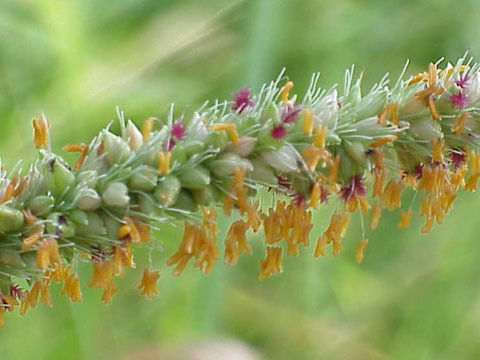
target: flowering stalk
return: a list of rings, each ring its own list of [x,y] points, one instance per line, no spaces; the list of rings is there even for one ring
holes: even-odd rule
[[[116,291],[114,278],[122,274],[125,268],[134,268],[133,248],[150,240],[150,229],[159,223],[183,221],[185,230],[177,252],[166,261],[179,276],[190,261],[202,272],[209,273],[219,257],[216,220],[219,209],[229,216],[236,212],[241,218],[232,223],[225,239],[224,263],[234,266],[242,253],[252,254],[247,233],[263,231],[266,254],[260,261],[260,280],[282,271],[282,253],[296,256],[309,244],[312,210],[329,201],[339,202],[337,208],[324,232],[316,242],[314,257],[323,256],[330,245],[335,256],[342,250],[341,240],[347,229],[352,213],[370,214],[370,228],[376,229],[383,209],[391,211],[401,207],[402,193],[408,188],[419,193],[420,213],[426,222],[420,231],[427,233],[448,214],[460,189],[475,191],[480,177],[479,122],[480,83],[479,66],[465,57],[441,70],[431,63],[427,71],[404,80],[400,78],[391,89],[385,76],[366,96],[361,94],[361,77],[354,81],[353,72],[347,71],[343,96],[338,96],[336,87],[324,91],[317,86],[318,74],[314,75],[303,100],[292,94],[293,82],[283,82],[282,75],[254,96],[248,87],[235,93],[233,102],[217,102],[212,106],[204,105],[190,117],[174,118],[173,108],[166,120],[147,119],[141,129],[120,117],[121,134],[117,136],[105,129],[87,145],[66,145],[63,150],[80,154],[72,169],[60,156],[50,152],[49,124],[44,116],[33,120],[34,144],[38,152],[38,159],[26,174],[0,172],[0,326],[5,312],[18,308],[22,315],[40,301],[51,306],[49,286],[52,281],[63,283],[62,293],[75,303],[82,299],[76,268],[77,259],[88,259],[93,265],[93,274],[87,286],[103,290],[102,301],[109,304]],[[147,267],[138,286],[141,295],[151,298],[157,293],[158,271]],[[261,209],[254,194],[263,189],[279,194],[270,209]],[[413,212],[410,206],[400,212],[399,227],[408,227]],[[355,258],[361,263],[368,240],[363,236],[356,247]]]

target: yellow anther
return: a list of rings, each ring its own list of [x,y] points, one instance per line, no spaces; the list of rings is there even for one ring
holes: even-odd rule
[[[309,171],[314,172],[318,164],[321,160],[327,160],[327,158],[324,150],[317,148],[313,146],[307,146],[302,152],[302,156],[305,161],[306,164]]]
[[[158,294],[157,282],[160,277],[159,271],[150,271],[144,267],[142,278],[140,282],[137,287],[140,291],[140,295],[147,297],[151,301],[155,295]]]
[[[321,200],[321,188],[319,183],[317,181],[313,186],[310,196],[310,205],[311,207],[316,209],[318,206]]]
[[[260,259],[260,271],[259,280],[263,280],[266,278],[278,273],[282,272],[282,257],[283,249],[279,247],[272,247],[268,246],[267,249],[267,254],[265,259]]]
[[[123,225],[118,229],[117,234],[117,238],[119,239],[123,239],[129,235],[130,235],[131,231],[131,230],[130,226],[126,225]]]
[[[82,301],[82,297],[80,285],[77,275],[73,274],[67,274],[62,290],[60,294],[62,295],[66,295],[72,302],[80,302]]]
[[[319,125],[321,126],[318,126],[315,133],[315,137],[313,143],[313,145],[322,149],[325,149],[326,137],[328,130],[328,126],[324,125]]]
[[[249,227],[245,221],[241,220],[237,220],[231,225],[229,230],[225,239],[225,251],[224,260],[225,264],[232,266],[236,265],[239,255],[243,252],[248,254],[252,254],[252,250],[247,241],[246,234]]]
[[[142,237],[138,228],[138,226],[131,218],[127,217],[124,218],[125,224],[126,225],[123,225],[128,227],[129,231],[128,235],[129,235],[131,240],[133,244],[138,244],[142,241]]]
[[[43,234],[43,228],[42,226],[39,230],[28,236],[23,239],[22,246],[22,251],[26,251],[30,249],[42,238]]]
[[[397,136],[395,135],[387,135],[383,137],[376,140],[370,144],[371,149],[372,148],[375,148],[390,142],[393,142],[397,140]]]
[[[364,250],[366,247],[368,243],[368,239],[362,239],[358,244],[355,251],[355,258],[357,263],[361,263],[363,261],[364,257]]]
[[[4,203],[7,202],[20,193],[23,188],[25,184],[25,178],[23,178],[19,181],[18,175],[14,175],[7,185],[2,199],[1,199],[0,203]]]
[[[37,150],[43,147],[48,147],[49,145],[49,134],[48,127],[49,129],[49,124],[47,120],[43,114],[38,118],[32,120],[32,125],[34,129],[34,144]]]
[[[470,169],[471,173],[479,173],[480,171],[480,154],[476,154],[474,150],[471,150],[468,155],[469,167],[469,171]]]
[[[431,113],[433,119],[436,120],[441,120],[441,116],[436,107],[435,102],[433,95],[429,95],[427,98],[427,105]]]
[[[471,174],[467,180],[465,185],[465,189],[469,191],[475,191],[477,190],[477,186],[480,175],[479,173],[474,173],[476,174]]]
[[[383,157],[383,153],[382,149],[378,149],[374,152],[375,166],[378,169],[382,169],[384,168]]]
[[[84,162],[89,150],[88,146],[83,144],[78,144],[80,145],[65,145],[63,148],[64,151],[69,152],[79,152],[81,153],[79,158],[76,163],[75,162],[74,169],[76,170],[80,169]]]
[[[390,211],[401,206],[401,196],[404,186],[402,182],[397,180],[391,179],[387,184],[384,189],[381,198],[382,205]]]
[[[390,103],[386,105],[385,106],[380,114],[377,119],[377,124],[384,124],[384,123],[390,113],[390,120],[393,124],[397,125],[398,123],[398,113],[397,115],[398,109],[398,104],[396,103]]]
[[[398,104],[396,103],[391,103],[390,106],[390,120],[392,124],[397,125],[398,125]]]
[[[406,212],[402,210],[401,211],[401,216],[400,220],[397,225],[400,228],[405,228],[409,226],[410,225],[410,221],[413,213],[413,210],[409,210]]]
[[[460,135],[463,130],[465,126],[466,121],[468,117],[468,112],[463,112],[456,120],[456,121],[452,127],[451,129],[455,134]]]
[[[145,120],[142,125],[142,135],[144,140],[147,140],[150,136],[151,133],[153,129],[154,121],[155,119],[150,117]]]
[[[316,247],[314,253],[314,257],[323,256],[325,255],[325,246],[330,243],[332,243],[333,251],[333,256],[338,256],[342,248],[340,241],[345,234],[351,217],[349,213],[337,213],[337,212],[333,214],[328,227],[325,231],[323,235],[318,239]]]
[[[106,288],[104,289],[101,297],[101,301],[106,305],[107,305],[111,304],[113,297],[117,292],[117,290],[115,282],[112,280],[110,280],[110,282]]]
[[[465,65],[460,65],[459,67],[453,66],[447,69],[441,71],[439,75],[442,77],[444,77],[447,79],[452,75],[454,71],[458,69],[459,72],[463,72],[469,69],[469,66]]]
[[[314,120],[314,116],[313,111],[309,109],[305,109],[303,113],[303,133],[307,135],[311,135],[313,131]]]
[[[370,226],[372,230],[375,230],[377,227],[378,226],[381,215],[382,209],[380,202],[376,202],[374,206],[372,212]]]
[[[433,227],[435,218],[432,216],[428,216],[424,225],[421,229],[421,233],[429,233]]]
[[[377,120],[377,124],[384,124],[387,118],[390,108],[388,103],[387,105],[385,105],[382,111],[378,116]]]
[[[54,238],[50,237],[49,238],[43,239],[40,243],[37,250],[36,257],[36,263],[37,267],[45,271],[49,266],[61,261],[59,253],[57,241]]]
[[[288,81],[284,86],[282,89],[281,94],[281,100],[283,104],[285,104],[287,103],[289,98],[289,94],[290,90],[294,87],[294,85],[292,81]]]
[[[235,146],[239,143],[239,136],[236,129],[236,124],[232,123],[218,123],[216,124],[212,124],[210,127],[211,130],[216,131],[226,131],[230,139]]]
[[[372,195],[374,197],[381,197],[383,193],[383,187],[387,172],[385,168],[376,168],[374,171],[374,181]]]
[[[425,81],[427,78],[427,73],[423,72],[414,76],[408,81],[408,85],[412,85],[421,81]]]
[[[314,257],[324,256],[326,255],[326,251],[325,250],[328,240],[328,238],[324,235],[322,235],[317,241],[317,243],[314,252]]]
[[[111,279],[114,274],[114,261],[104,261],[94,260],[93,263],[93,273],[87,285],[89,288],[105,289],[109,286]]]
[[[444,161],[445,140],[442,138],[443,139],[437,138],[439,139],[434,139],[432,142],[432,160],[435,162],[443,163]]]
[[[332,185],[337,183],[338,177],[338,172],[340,160],[340,156],[337,154],[332,165],[331,165],[328,177],[329,183],[332,184]]]
[[[167,152],[161,151],[158,154],[158,173],[161,175],[167,174],[170,172],[170,168],[171,152]]]
[[[371,207],[367,200],[365,196],[360,196],[357,201],[360,208],[361,213],[364,215],[366,214]]]
[[[428,81],[430,86],[435,86],[437,82],[437,68],[435,64],[431,63],[430,62],[428,69]]]

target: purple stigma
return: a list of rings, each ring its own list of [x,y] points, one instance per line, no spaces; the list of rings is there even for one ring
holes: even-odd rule
[[[298,207],[305,203],[305,198],[301,193],[295,192],[297,193],[292,194],[293,200],[294,205]]]
[[[423,169],[424,165],[422,164],[417,164],[414,169],[414,173],[417,179],[421,179],[423,175]]]
[[[329,193],[325,186],[324,185],[320,185],[320,202],[323,204],[328,202]],[[313,189],[314,185],[313,183],[312,183],[309,188],[309,189],[310,195]]]
[[[24,294],[21,288],[17,285],[11,285],[9,290],[10,296],[16,299],[16,300],[20,300],[23,299]]]
[[[461,108],[465,107],[468,103],[468,97],[464,93],[460,91],[459,93],[451,95],[449,97],[450,100],[453,105],[459,108]]]
[[[290,181],[289,180],[286,176],[279,176],[277,177],[278,181],[278,185],[283,188],[287,190],[287,191],[291,191],[292,190],[292,186]]]
[[[461,150],[456,149],[452,149],[452,153],[451,151],[450,156],[451,163],[454,169],[456,170],[462,166],[465,163],[466,159],[466,153]]]
[[[346,201],[350,200],[352,197],[361,196],[365,196],[366,191],[365,190],[365,185],[363,184],[363,180],[361,176],[359,175],[354,175],[350,180],[349,184],[342,187],[340,191],[340,195],[343,200]]]
[[[237,111],[240,115],[246,108],[250,107],[254,107],[254,103],[251,98],[251,88],[249,87],[245,87],[235,92],[233,96],[234,100],[234,105],[232,106],[232,110]]]
[[[287,106],[283,108],[280,117],[282,122],[285,123],[291,123],[295,122],[296,118],[300,111],[300,108],[297,106],[293,106],[287,105]]]
[[[279,140],[281,140],[286,134],[286,130],[284,126],[282,125],[277,125],[272,128],[271,133],[272,138]]]
[[[175,145],[176,143],[174,139],[170,138],[165,144],[165,147],[167,151],[173,150],[172,149]]]
[[[98,245],[96,245],[91,247],[92,253],[91,253],[93,260],[102,262],[106,260],[106,256],[109,255]]]
[[[461,75],[458,80],[455,81],[455,84],[462,89],[465,90],[465,89],[467,85],[468,80],[469,82],[470,76],[467,74],[463,75]]]
[[[179,120],[172,125],[171,134],[176,140],[181,140],[185,137],[186,133],[185,127],[184,127],[183,123]]]

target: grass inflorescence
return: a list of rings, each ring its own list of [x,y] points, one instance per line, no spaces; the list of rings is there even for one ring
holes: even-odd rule
[[[87,145],[65,145],[64,151],[79,153],[78,160],[71,167],[59,156],[50,150],[49,123],[43,115],[32,121],[38,158],[26,174],[0,172],[0,326],[5,312],[18,308],[22,315],[39,301],[51,306],[49,288],[50,282],[63,282],[62,293],[75,303],[83,299],[76,270],[78,258],[92,262],[93,275],[86,285],[103,290],[102,301],[108,304],[117,291],[114,279],[128,268],[134,268],[133,249],[150,240],[151,229],[160,223],[184,222],[184,234],[177,251],[166,260],[178,277],[191,260],[200,271],[208,274],[219,257],[217,217],[219,210],[229,217],[236,213],[237,220],[233,221],[224,239],[224,262],[235,266],[241,253],[252,254],[248,234],[263,230],[266,255],[260,262],[260,280],[281,272],[283,254],[297,256],[309,243],[309,233],[312,227],[312,211],[328,201],[338,204],[328,226],[315,244],[314,257],[325,256],[329,246],[336,257],[342,249],[342,241],[353,213],[369,214],[371,229],[377,228],[382,211],[400,209],[399,227],[408,227],[413,213],[412,204],[402,208],[402,192],[409,187],[418,195],[413,198],[421,203],[418,215],[424,219],[422,233],[427,233],[448,214],[459,190],[475,191],[480,177],[479,124],[480,81],[479,66],[466,56],[442,69],[432,62],[426,72],[403,79],[405,71],[391,89],[386,76],[364,96],[361,90],[361,76],[354,80],[353,71],[346,71],[344,93],[339,97],[336,86],[326,91],[318,87],[319,74],[315,74],[303,100],[292,94],[294,84],[282,75],[253,95],[248,87],[233,94],[233,101],[207,103],[191,115],[175,116],[173,105],[166,120],[148,118],[140,128],[120,114],[120,135],[114,135],[107,126]],[[158,270],[147,265],[138,287],[141,295],[151,298],[157,293]],[[259,203],[258,191],[275,193],[275,201],[267,209]],[[363,236],[356,247],[355,258],[361,263],[368,240]]]

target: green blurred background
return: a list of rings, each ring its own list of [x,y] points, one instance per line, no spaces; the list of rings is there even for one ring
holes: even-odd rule
[[[234,90],[247,84],[258,90],[260,83],[273,79],[284,66],[296,85],[295,91],[303,92],[312,72],[321,71],[323,87],[343,80],[343,71],[353,63],[364,72],[368,88],[387,71],[396,76],[407,58],[411,60],[410,74],[424,69],[428,63],[443,56],[452,61],[468,50],[479,59],[480,2],[473,0],[392,0],[246,0],[242,1],[210,0],[0,0],[0,153],[7,168],[12,168],[19,159],[24,159],[24,168],[34,159],[29,120],[44,111],[51,123],[54,148],[59,152],[63,144],[85,142],[115,116],[116,105],[138,124],[148,116],[164,117],[169,103],[175,101],[179,115],[184,106],[197,106],[208,99],[229,97]],[[266,359],[480,359],[480,260],[478,208],[480,197],[462,195],[444,224],[426,236],[419,234],[420,220],[415,220],[409,230],[397,230],[398,213],[385,213],[376,232],[366,231],[370,240],[363,265],[354,263],[353,251],[361,236],[360,220],[356,217],[344,241],[346,250],[337,258],[312,259],[310,248],[299,258],[285,258],[284,274],[258,283],[258,259],[263,256],[260,236],[252,237],[256,255],[242,257],[237,267],[229,269],[219,261],[210,277],[188,268],[180,279],[172,278],[164,262],[177,245],[182,229],[166,226],[154,235],[158,240],[153,249],[141,249],[136,257],[139,268],[118,280],[120,291],[108,308],[99,302],[100,292],[84,288],[84,303],[72,305],[54,289],[54,309],[41,305],[23,318],[15,314],[6,316],[6,327],[0,331],[0,359],[201,359],[184,355],[189,348],[205,348],[208,341],[236,340],[245,344]],[[149,254],[162,273],[159,296],[151,302],[137,296],[136,284]],[[316,212],[312,243],[326,225],[332,209],[328,207]],[[84,285],[91,272],[86,263],[80,268]]]

